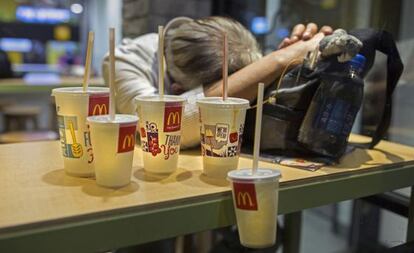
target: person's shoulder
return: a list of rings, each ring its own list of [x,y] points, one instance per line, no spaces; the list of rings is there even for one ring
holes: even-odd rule
[[[158,41],[158,34],[154,33],[148,33],[137,37],[136,40],[143,41]]]
[[[127,38],[123,39],[122,42],[122,46],[131,46],[148,48],[152,48],[156,50],[158,45],[158,35],[154,33],[150,33],[142,35],[141,35],[133,39]]]

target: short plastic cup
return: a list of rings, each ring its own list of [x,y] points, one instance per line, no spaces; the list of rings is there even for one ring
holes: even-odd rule
[[[139,119],[140,136],[143,155],[144,170],[148,172],[165,174],[174,172],[177,168],[178,164],[178,158],[180,149],[181,129],[181,125],[184,103],[186,99],[178,96],[166,95],[161,98],[157,95],[151,96],[144,96],[136,98],[137,108]]]
[[[281,175],[279,170],[265,169],[260,169],[253,175],[251,169],[242,169],[240,170],[234,170],[228,173],[228,179],[232,184],[233,201],[235,210],[240,241],[243,246],[251,248],[265,248],[274,245],[276,240],[278,200],[279,179]]]
[[[205,97],[207,98],[198,99],[197,103],[199,107],[201,143],[201,148],[203,159],[203,170],[206,175],[213,178],[225,179],[229,171],[237,169],[238,165],[240,151],[244,126],[246,111],[249,106],[249,101],[244,99],[230,97],[224,100],[220,97]]]
[[[55,98],[58,124],[62,154],[63,156],[64,168],[66,172],[71,175],[83,177],[89,177],[94,175],[93,159],[94,160],[88,125],[87,126],[86,117],[96,115],[107,114],[109,109],[109,88],[89,87],[85,93],[81,87],[67,87],[65,88],[57,88],[52,90],[52,94]]]
[[[96,116],[88,117],[87,119],[90,125],[91,138],[94,149],[94,153],[95,159],[94,163],[96,180],[97,184],[106,187],[116,188],[124,186],[130,183],[132,168],[136,134],[136,128],[138,120],[137,116],[132,115],[116,114],[115,116],[115,120],[111,121],[109,115]]]

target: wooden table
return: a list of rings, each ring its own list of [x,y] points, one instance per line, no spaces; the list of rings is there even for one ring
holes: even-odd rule
[[[143,171],[140,150],[136,147],[133,171],[132,182],[129,186],[116,190],[103,188],[96,185],[94,179],[69,177],[64,172],[58,141],[0,145],[0,252],[97,252],[221,227],[236,224],[229,186],[225,180],[211,180],[202,174],[202,162],[198,150],[182,152],[178,171],[166,177],[148,175]],[[279,214],[293,214],[291,222],[298,222],[293,219],[300,210],[379,193],[414,185],[414,148],[383,141],[376,150],[364,150],[358,149],[344,158],[340,165],[333,167],[325,167],[315,172],[280,166],[262,161],[259,166],[280,169],[282,173],[279,208]],[[413,240],[413,212],[411,212],[407,239]],[[252,160],[245,158],[240,158],[240,167],[249,167]],[[353,140],[362,141],[367,140],[359,136],[353,136]]]

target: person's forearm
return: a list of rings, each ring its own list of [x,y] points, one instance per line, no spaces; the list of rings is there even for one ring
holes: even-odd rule
[[[228,81],[228,96],[237,97],[248,99],[249,101],[253,101],[257,96],[257,84],[261,82],[265,83],[266,87],[280,75],[285,67],[294,59],[302,60],[309,48],[310,42],[300,41],[292,45],[283,49],[275,51],[251,64],[230,75]],[[204,88],[204,92],[205,96],[222,96],[222,79]],[[296,64],[301,63],[298,60]]]

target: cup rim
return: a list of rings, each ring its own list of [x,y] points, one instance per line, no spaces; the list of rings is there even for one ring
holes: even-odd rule
[[[197,105],[201,107],[211,107],[224,109],[233,108],[241,109],[245,109],[249,108],[250,104],[248,100],[241,98],[232,97],[228,97],[224,102],[222,98],[223,97],[203,97],[205,98],[200,98],[196,100]],[[222,103],[217,103],[217,102],[221,102]]]
[[[136,123],[138,122],[138,118],[136,115],[126,114],[115,114],[115,120],[110,122],[108,113],[104,115],[87,116],[87,121],[88,123],[99,124],[119,124],[132,123]],[[121,118],[128,118],[125,120],[117,120],[117,117],[121,116],[123,117]],[[107,119],[109,120],[101,120],[103,119]]]
[[[233,170],[229,172],[228,171],[227,178],[229,181],[250,182],[262,182],[275,181],[281,177],[281,173],[280,170],[276,169],[264,168],[259,168],[257,171],[258,173],[254,175],[251,174],[252,170],[253,169],[247,168],[243,169]]]
[[[187,99],[181,96],[173,95],[164,95],[162,100],[159,95],[144,95],[142,96],[138,96],[134,98],[135,103],[156,103],[175,102],[179,102],[183,103],[187,101]]]
[[[51,96],[61,95],[63,94],[73,96],[87,96],[91,94],[104,94],[108,93],[108,95],[110,91],[108,87],[88,87],[88,88],[86,92],[83,91],[83,87],[63,87],[59,88],[55,88],[53,89],[52,90]]]

